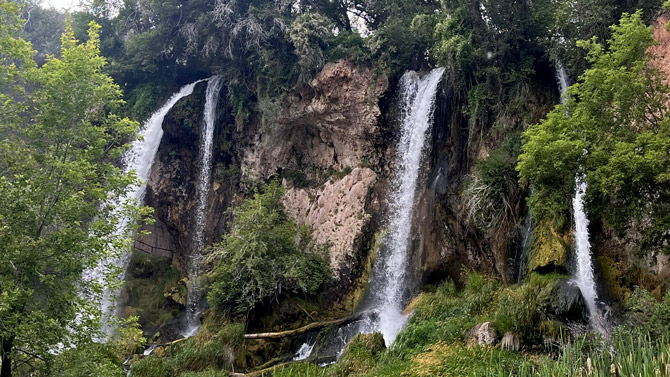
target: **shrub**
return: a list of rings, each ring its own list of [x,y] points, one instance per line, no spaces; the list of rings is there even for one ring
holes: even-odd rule
[[[328,260],[322,247],[317,247],[313,241],[309,228],[299,226],[286,215],[281,199],[284,191],[277,181],[273,181],[233,211],[234,224],[229,234],[224,237],[221,243],[214,245],[210,257],[215,265],[210,277],[212,281],[208,301],[215,309],[227,315],[238,315],[247,313],[257,306],[283,294],[315,294],[328,280],[331,274]]]
[[[147,356],[138,361],[132,365],[130,372],[130,377],[165,377],[170,375],[169,370],[170,372],[169,364],[165,359],[153,356]]]

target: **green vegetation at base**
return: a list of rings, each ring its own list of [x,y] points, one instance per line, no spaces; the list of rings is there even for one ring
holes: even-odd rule
[[[360,350],[361,344],[351,346],[358,351],[342,357],[338,363],[320,370],[303,363],[276,368],[275,376],[339,376],[338,372],[349,365],[357,365],[351,375],[372,377],[393,376],[411,377],[416,376],[491,377],[533,376],[542,377],[591,375],[596,376],[655,376],[670,372],[670,293],[659,303],[645,291],[639,288],[627,301],[625,323],[614,329],[609,340],[597,334],[573,335],[565,328],[557,332],[551,329],[547,322],[558,323],[546,310],[546,301],[553,288],[564,276],[556,274],[543,275],[534,274],[521,286],[503,287],[494,280],[474,272],[468,272],[464,289],[459,290],[450,282],[443,283],[434,291],[421,293],[409,306],[414,315],[390,348],[375,355],[371,348]],[[477,324],[488,320],[497,331],[497,342],[507,330],[521,336],[522,347],[520,351],[503,350],[499,345],[492,346],[468,345],[465,333]]]
[[[166,347],[157,347],[152,355],[143,358],[132,364],[130,377],[191,377],[196,376],[209,377],[216,377],[220,375],[227,375],[235,369],[236,355],[240,354],[244,331],[244,325],[239,323],[229,323],[223,324],[211,320],[206,322],[196,336],[187,339]]]

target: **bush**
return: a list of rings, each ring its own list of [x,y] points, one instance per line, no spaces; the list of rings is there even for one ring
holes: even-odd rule
[[[642,288],[637,287],[631,295],[624,303],[627,313],[626,318],[629,326],[638,329],[640,333],[649,334],[655,337],[658,336],[670,334],[670,289],[664,296],[662,301],[660,302],[653,298],[648,291]]]
[[[510,331],[523,336],[529,336],[534,335],[539,321],[537,298],[538,291],[528,284],[522,286],[503,290],[498,296],[494,318],[494,324],[496,329],[503,333]]]
[[[371,334],[359,334],[354,337],[345,348],[340,359],[337,364],[332,367],[329,371],[329,376],[334,377],[360,376],[371,370],[376,364],[380,353],[385,349],[384,340],[381,333],[373,333]]]
[[[222,242],[213,246],[210,259],[215,264],[211,276],[211,290],[208,296],[209,304],[224,315],[238,315],[247,313],[257,306],[281,295],[304,294],[309,295],[317,293],[328,280],[331,274],[327,257],[322,247],[315,246],[309,228],[299,226],[286,215],[281,200],[284,190],[277,182],[273,181],[233,211],[234,224],[229,234],[224,237]]]
[[[496,149],[491,152],[488,158],[479,161],[475,164],[474,171],[465,182],[463,194],[469,222],[480,230],[487,231],[494,228],[503,221],[513,219],[516,214],[515,207],[521,197],[521,189],[518,184],[518,175],[515,169],[515,158],[503,149]],[[511,148],[515,148],[512,144]]]
[[[147,356],[138,361],[132,365],[130,372],[130,377],[165,377],[170,375],[169,370],[170,372],[169,364],[165,359],[153,356]]]

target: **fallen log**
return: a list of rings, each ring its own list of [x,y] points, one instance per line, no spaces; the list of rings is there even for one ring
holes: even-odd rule
[[[290,337],[300,335],[327,327],[332,326],[341,326],[361,320],[370,313],[363,312],[358,314],[337,320],[314,322],[302,327],[296,329],[277,332],[254,333],[250,334],[244,334],[244,339],[274,339]]]

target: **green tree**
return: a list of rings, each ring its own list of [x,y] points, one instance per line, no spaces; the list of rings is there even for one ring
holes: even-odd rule
[[[611,26],[612,36],[606,48],[595,39],[580,42],[580,46],[587,48],[590,67],[569,90],[570,98],[565,105],[558,105],[541,123],[531,126],[525,133],[518,169],[522,180],[529,182],[534,189],[529,202],[536,218],[552,221],[560,226],[566,223],[570,202],[575,190],[575,178],[578,173],[584,175],[589,185],[589,211],[592,218],[601,215],[621,234],[636,224],[644,230],[646,246],[668,249],[670,233],[670,156],[670,121],[667,107],[670,90],[664,82],[662,74],[650,64],[651,57],[646,50],[654,43],[651,27],[646,27],[642,19],[642,12],[631,14],[624,14],[618,25]]]
[[[122,102],[120,88],[102,71],[106,61],[99,54],[98,25],[91,23],[87,42],[79,44],[69,26],[62,37],[61,58],[50,57],[40,69],[33,63],[30,44],[16,37],[21,25],[16,4],[2,0],[0,6],[0,81],[4,89],[0,95],[0,287],[0,307],[1,377],[29,374],[36,370],[49,371],[57,349],[67,349],[88,343],[99,334],[99,300],[104,288],[98,280],[83,278],[83,273],[124,250],[130,244],[127,232],[116,232],[120,218],[140,216],[141,212],[133,203],[117,208],[110,199],[124,195],[136,177],[122,173],[115,163],[128,146],[127,142],[137,129],[137,123],[112,115]]]
[[[224,313],[233,315],[246,314],[260,304],[266,304],[282,295],[293,294],[315,294],[330,278],[329,262],[321,247],[315,247],[308,228],[299,226],[286,215],[281,199],[284,191],[280,184],[274,181],[243,203],[233,211],[234,221],[233,227],[220,243],[213,246],[211,259],[214,263],[211,288],[208,298],[209,304]]]

